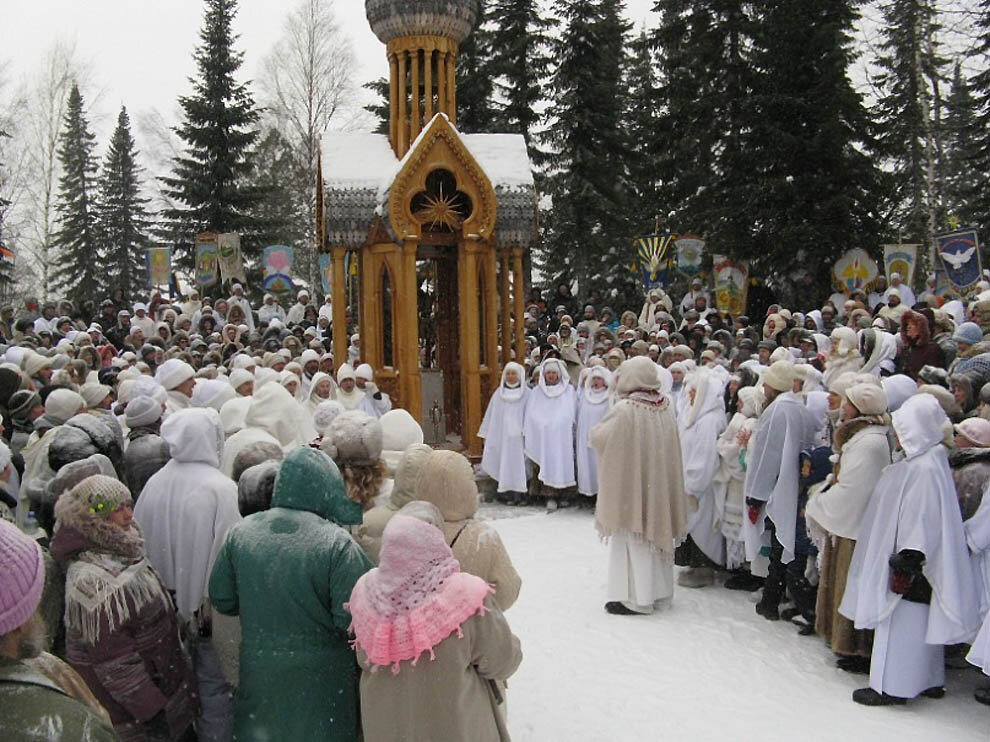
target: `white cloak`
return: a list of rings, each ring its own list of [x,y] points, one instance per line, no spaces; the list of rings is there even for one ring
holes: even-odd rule
[[[575,390],[568,382],[567,365],[556,359],[549,359],[542,364],[539,385],[528,394],[524,416],[524,448],[526,455],[540,467],[539,478],[546,486],[559,489],[576,486],[573,436],[576,410]],[[545,382],[545,370],[550,363],[557,365],[561,381],[556,385],[547,388]]]
[[[503,371],[503,383],[491,398],[478,434],[484,441],[481,469],[498,483],[497,492],[527,492],[526,463],[523,442],[524,414],[529,391],[524,383],[525,371],[517,364],[506,364],[506,370],[515,365],[520,378],[519,387],[509,388],[504,385],[505,371]]]
[[[576,463],[578,492],[589,496],[597,494],[599,485],[597,454],[590,445],[589,434],[591,429],[600,422],[610,408],[610,390],[612,375],[605,367],[592,367],[586,376],[584,389],[578,390],[577,396],[576,425]],[[591,381],[596,375],[606,380],[606,388],[597,391],[591,388]]]

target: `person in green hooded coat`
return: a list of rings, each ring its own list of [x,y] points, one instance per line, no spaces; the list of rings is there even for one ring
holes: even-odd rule
[[[235,699],[235,740],[356,740],[358,736],[358,679],[356,659],[347,632],[351,618],[345,607],[356,581],[373,566],[345,527],[362,523],[362,506],[348,498],[342,476],[330,458],[318,450],[303,447],[292,452],[282,463],[275,482],[271,509],[250,516],[231,529],[210,576],[209,596],[217,612],[240,616],[243,635],[240,653],[240,680]]]

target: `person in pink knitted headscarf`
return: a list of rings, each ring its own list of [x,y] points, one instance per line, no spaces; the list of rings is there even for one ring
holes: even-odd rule
[[[462,572],[440,529],[428,523],[399,513],[390,520],[383,535],[379,567],[363,575],[355,585],[348,607],[352,617],[351,629],[362,673],[360,684],[361,707],[365,741],[404,739],[471,739],[480,742],[508,740],[500,687],[517,670],[522,658],[519,640],[514,636],[492,596],[494,590],[480,578]]]

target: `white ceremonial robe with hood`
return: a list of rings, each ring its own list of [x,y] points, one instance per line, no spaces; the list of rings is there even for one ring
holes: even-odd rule
[[[744,517],[743,530],[747,559],[752,562],[759,557],[761,548],[766,544],[764,539],[765,527],[763,513],[774,523],[777,539],[783,547],[782,563],[787,564],[793,561],[799,487],[799,459],[801,451],[812,446],[816,427],[814,418],[797,395],[791,391],[779,394],[766,408],[762,414],[753,437],[744,487],[744,497],[767,503],[755,525]]]
[[[721,531],[726,540],[726,567],[731,570],[739,567],[746,561],[742,533],[742,524],[745,516],[744,489],[745,472],[741,459],[744,452],[737,439],[740,433],[753,433],[757,424],[763,398],[760,389],[750,386],[739,390],[739,399],[743,400],[742,411],[736,412],[716,443],[716,448],[720,458],[720,467],[715,476],[715,512],[721,524]]]
[[[576,410],[575,389],[569,384],[566,363],[552,358],[542,362],[539,384],[528,394],[524,419],[524,443],[526,455],[540,467],[539,478],[545,485],[559,490],[576,486],[573,434]],[[558,370],[560,379],[557,384],[547,385],[545,378],[548,369]]]
[[[267,383],[251,397],[243,428],[229,437],[223,447],[222,470],[228,477],[232,475],[234,462],[238,453],[248,446],[258,442],[268,442],[280,446],[285,453],[299,446],[300,429],[297,419],[299,407],[292,395],[278,383]]]
[[[497,492],[527,492],[526,462],[523,441],[524,415],[528,390],[524,382],[526,372],[521,365],[511,362],[505,365],[499,389],[493,394],[477,435],[485,441],[481,464],[482,471],[497,482]],[[506,376],[511,369],[519,375],[515,386],[508,386]]]
[[[706,370],[698,370],[689,381],[686,401],[690,400],[691,388],[695,394],[694,403],[686,407],[679,421],[685,492],[688,497],[689,509],[688,532],[694,542],[710,560],[720,565],[725,564],[725,540],[721,531],[721,524],[716,507],[716,486],[715,477],[719,469],[720,460],[716,443],[726,424],[723,399],[723,387],[719,379]]]
[[[893,425],[906,457],[885,469],[866,510],[851,564],[840,612],[861,629],[875,629],[869,686],[876,691],[903,698],[914,698],[926,689],[944,684],[943,645],[970,641],[979,628],[977,585],[966,545],[961,516],[940,428],[946,417],[935,398],[923,394],[914,396],[893,414]],[[932,589],[931,605],[908,602],[890,589],[891,571],[888,559],[906,549],[921,552],[925,559],[922,570]]]
[[[575,439],[578,492],[583,495],[591,496],[597,494],[599,486],[597,456],[591,447],[589,438],[590,430],[601,421],[610,408],[612,378],[612,374],[606,367],[593,367],[584,374],[584,387],[577,390],[576,434]],[[591,385],[594,378],[604,379],[605,385],[604,389],[594,390]]]

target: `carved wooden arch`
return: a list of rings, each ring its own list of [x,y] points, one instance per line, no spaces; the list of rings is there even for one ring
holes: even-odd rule
[[[422,238],[422,225],[413,217],[411,203],[415,194],[425,190],[427,175],[438,169],[445,169],[453,174],[459,190],[467,194],[473,203],[473,210],[459,230],[462,237],[476,235],[478,239],[487,240],[493,235],[496,217],[496,198],[494,189],[489,179],[445,116],[439,114],[431,122],[420,138],[414,150],[410,152],[391,186],[389,198],[389,218],[393,229],[400,240]]]

